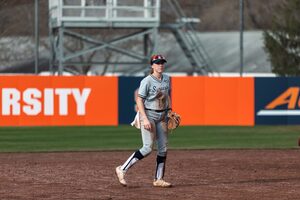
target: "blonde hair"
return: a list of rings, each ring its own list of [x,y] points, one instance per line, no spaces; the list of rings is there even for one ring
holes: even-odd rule
[[[152,66],[149,74],[153,74],[154,72],[154,68],[153,70]]]

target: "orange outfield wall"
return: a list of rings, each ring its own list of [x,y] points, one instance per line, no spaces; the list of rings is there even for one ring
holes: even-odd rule
[[[254,78],[237,78],[193,77],[172,77],[172,106],[173,110],[181,115],[182,119],[182,125],[229,125],[254,126]]]
[[[1,76],[0,91],[1,98],[0,113],[0,126],[31,126],[84,125],[118,125],[118,77],[98,77],[76,76],[69,77],[45,76]]]

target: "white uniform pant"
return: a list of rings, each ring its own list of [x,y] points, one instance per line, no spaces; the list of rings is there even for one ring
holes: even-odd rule
[[[168,140],[167,119],[167,111],[161,112],[157,112],[150,110],[145,110],[147,117],[150,122],[152,127],[151,131],[145,129],[143,125],[143,120],[141,120],[141,132],[143,144],[143,147],[139,150],[143,156],[147,156],[148,155],[152,152],[153,146],[156,141],[157,145],[157,155],[161,156],[162,157],[166,157],[167,151]]]

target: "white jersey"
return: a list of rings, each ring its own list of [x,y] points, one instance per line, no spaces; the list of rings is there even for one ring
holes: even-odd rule
[[[164,74],[163,73],[161,81],[154,76],[153,75],[149,75],[142,80],[138,91],[138,95],[145,100],[144,105],[146,109],[159,110],[164,110],[168,108],[169,108],[168,95],[169,97],[170,89],[170,77]]]

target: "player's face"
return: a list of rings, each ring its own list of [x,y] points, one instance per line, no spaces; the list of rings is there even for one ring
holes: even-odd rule
[[[165,62],[161,61],[162,62],[154,63],[153,63],[152,67],[154,71],[158,73],[162,73],[164,70],[164,66]]]

